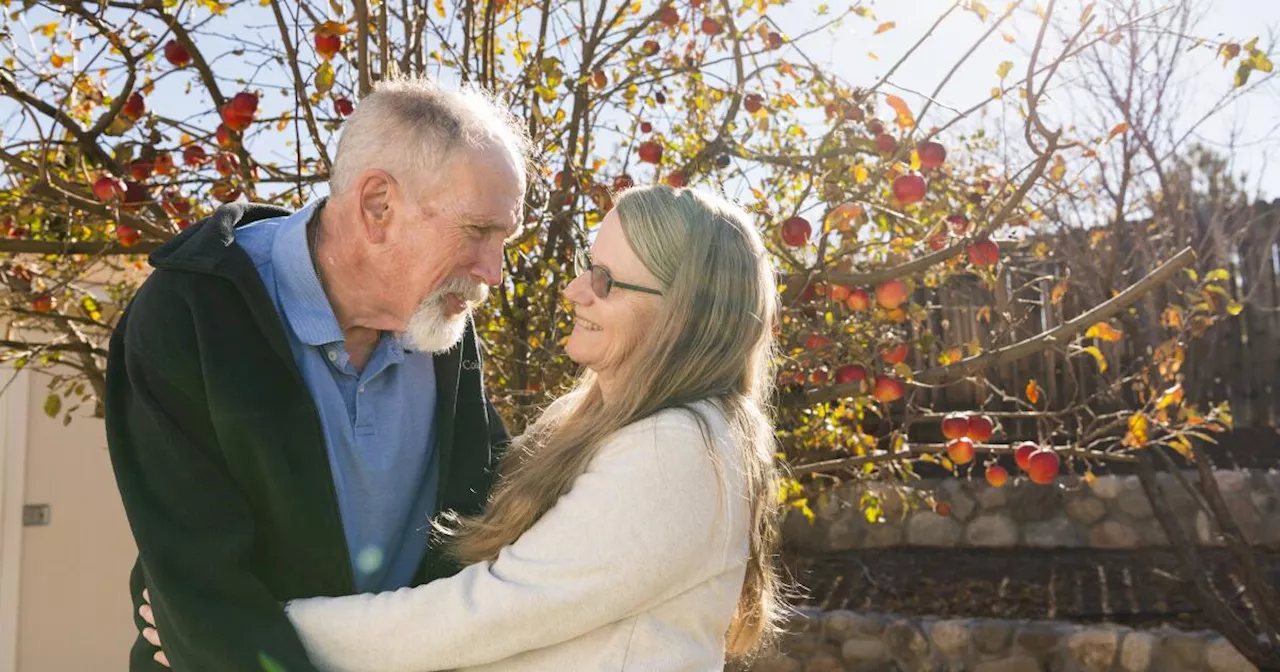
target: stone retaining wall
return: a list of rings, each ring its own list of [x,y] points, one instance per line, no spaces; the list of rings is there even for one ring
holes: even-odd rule
[[[996,547],[1085,547],[1119,549],[1169,545],[1136,476],[1101,476],[1091,486],[1078,479],[1061,479],[1056,486],[1040,486],[1021,479],[996,489],[983,481],[952,479],[918,481],[910,487],[851,483],[830,490],[819,500],[813,524],[793,511],[786,523],[786,542],[802,552],[826,552],[889,546]],[[1228,506],[1245,535],[1255,544],[1280,546],[1280,470],[1218,471],[1216,477]],[[1220,535],[1171,473],[1159,474],[1174,510],[1193,531],[1199,544],[1221,544]],[[879,498],[884,522],[868,523],[859,503],[867,492]],[[948,515],[939,515],[920,500],[925,492],[932,492],[938,501],[947,503]],[[1198,473],[1187,471],[1187,479],[1197,481]]]
[[[1170,629],[1141,631],[1107,625],[1083,626],[1049,621],[961,620],[912,619],[846,611],[810,612],[795,620],[778,653],[762,658],[749,667],[750,672],[917,672],[954,671],[991,672],[1258,672],[1227,640],[1212,632],[1187,632]]]

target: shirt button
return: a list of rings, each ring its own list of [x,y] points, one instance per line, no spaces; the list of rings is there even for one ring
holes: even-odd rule
[[[330,350],[327,355],[329,362],[335,362],[338,357],[337,352]]]
[[[358,390],[360,393],[364,393],[365,391],[365,387],[364,385],[360,385],[358,388]]]

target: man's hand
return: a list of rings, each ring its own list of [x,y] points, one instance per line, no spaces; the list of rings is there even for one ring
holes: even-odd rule
[[[144,588],[142,594],[144,604],[139,607],[139,614],[150,627],[144,628],[141,634],[147,641],[157,648],[157,650],[153,657],[156,662],[166,667],[171,667],[166,655],[161,648],[161,643],[154,617],[153,611],[150,605],[149,595],[149,591]]]

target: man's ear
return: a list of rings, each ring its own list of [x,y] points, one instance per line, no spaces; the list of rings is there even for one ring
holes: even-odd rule
[[[362,174],[357,183],[362,227],[371,242],[380,243],[385,241],[390,220],[391,209],[399,186],[394,177],[382,170],[372,169]]]

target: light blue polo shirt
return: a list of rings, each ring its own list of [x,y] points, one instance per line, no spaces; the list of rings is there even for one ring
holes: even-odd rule
[[[357,589],[361,592],[389,591],[409,585],[424,554],[428,538],[428,520],[434,513],[439,480],[434,437],[434,419],[437,393],[432,355],[414,351],[406,339],[384,332],[361,372],[351,365],[340,328],[312,264],[306,238],[306,225],[321,203],[316,202],[289,216],[258,221],[236,229],[236,242],[249,253],[284,323],[293,355],[320,414]]]

